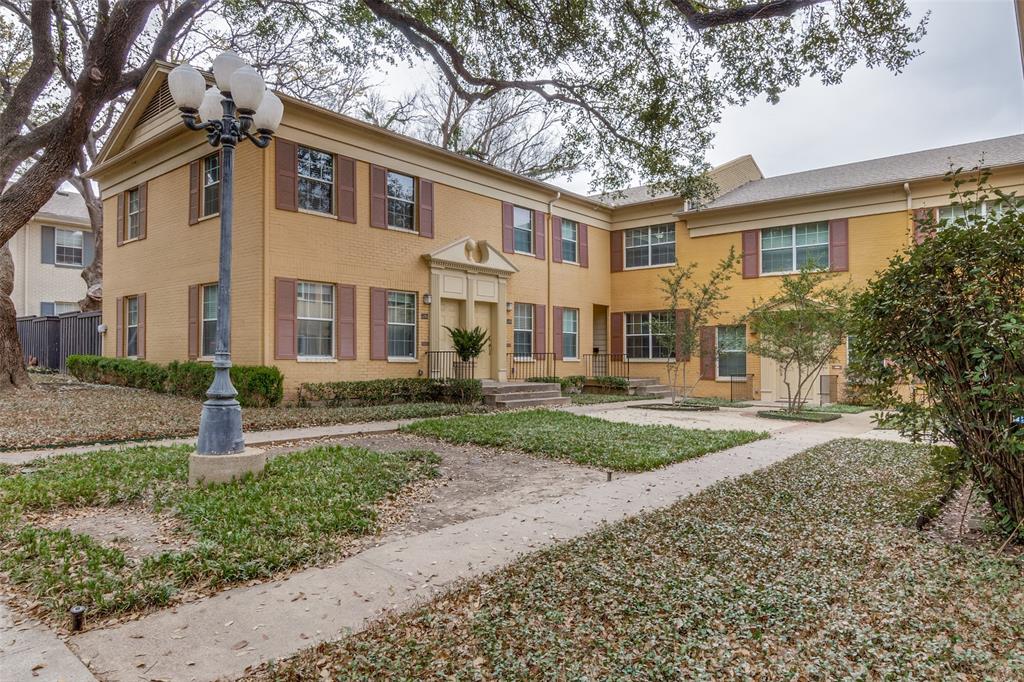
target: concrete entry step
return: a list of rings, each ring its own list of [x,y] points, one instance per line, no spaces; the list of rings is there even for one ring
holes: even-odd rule
[[[506,400],[504,399],[499,400],[494,403],[495,407],[510,409],[515,408],[558,406],[566,406],[571,404],[571,398],[559,396],[557,397],[525,398],[519,398]]]
[[[556,391],[560,393],[561,388],[559,383],[524,382],[488,382],[483,384],[482,391],[484,395],[497,395],[509,393],[524,392],[531,392],[529,393]]]

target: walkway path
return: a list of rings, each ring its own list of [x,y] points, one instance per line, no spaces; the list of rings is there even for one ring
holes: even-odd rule
[[[504,566],[521,554],[593,531],[602,524],[668,505],[726,478],[742,475],[775,463],[809,447],[839,437],[860,434],[872,428],[868,415],[854,415],[826,424],[788,424],[775,430],[772,438],[708,455],[662,469],[589,486],[554,500],[522,505],[508,511],[381,544],[331,567],[305,570],[274,582],[228,590],[205,600],[160,611],[137,620],[75,636],[70,645],[101,679],[118,680],[159,679],[209,680],[234,677],[268,659],[287,656],[314,644],[360,630],[385,610],[406,610],[458,582]],[[601,412],[603,417],[645,420],[664,419],[662,412],[628,410]]]
[[[78,657],[71,652],[60,638],[44,625],[32,619],[19,615],[0,600],[0,680],[11,681],[31,680],[41,682],[93,682],[94,677]]]

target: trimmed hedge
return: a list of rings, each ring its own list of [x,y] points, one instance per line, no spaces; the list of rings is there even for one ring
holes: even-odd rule
[[[474,379],[456,379],[440,380],[425,378],[395,378],[361,381],[344,381],[300,384],[298,391],[298,404],[304,406],[315,404],[333,407],[355,405],[367,406],[425,402],[476,403],[482,399],[482,382]]]
[[[183,362],[175,361],[166,366],[141,360],[84,355],[70,355],[66,362],[69,373],[81,381],[138,388],[203,400],[214,375],[214,368],[209,363]],[[239,403],[244,407],[269,407],[279,405],[283,398],[283,374],[275,367],[235,365],[230,370],[232,382],[238,392]]]

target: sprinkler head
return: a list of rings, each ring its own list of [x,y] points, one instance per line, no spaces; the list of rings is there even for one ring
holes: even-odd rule
[[[75,605],[70,610],[72,621],[72,631],[81,631],[84,623],[84,616],[86,611],[86,607],[79,605]]]

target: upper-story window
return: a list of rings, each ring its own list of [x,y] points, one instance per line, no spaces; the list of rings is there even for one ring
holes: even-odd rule
[[[84,235],[82,231],[56,228],[54,232],[54,244],[55,248],[54,263],[58,265],[73,266],[82,266],[84,262]]]
[[[388,227],[402,230],[415,231],[415,181],[412,177],[391,171],[387,171],[386,183],[387,195],[387,221]]]
[[[126,240],[138,239],[141,234],[141,211],[140,188],[137,187],[127,192],[127,221]]]
[[[517,206],[513,206],[513,219],[514,251],[526,254],[534,254],[534,238],[533,211]]]
[[[829,269],[829,227],[826,221],[781,227],[766,228],[761,230],[761,273],[785,273],[797,271],[809,264],[819,269]]]
[[[299,281],[296,288],[297,300],[296,312],[297,326],[297,356],[321,358],[331,357],[333,353],[333,339],[335,307],[334,302],[334,285]]]
[[[220,210],[220,183],[221,171],[219,154],[213,154],[204,158],[202,164],[202,212],[200,217],[207,217],[217,214]]]
[[[513,326],[513,348],[515,357],[531,357],[533,353],[534,341],[534,305],[527,303],[516,303],[514,307]]]
[[[327,214],[334,214],[334,159],[332,154],[307,147],[299,146],[297,151],[298,161],[297,171],[298,179],[298,209]]]
[[[674,224],[669,223],[626,230],[624,235],[625,263],[626,268],[644,267],[675,264],[676,260],[675,253],[675,228]]]
[[[561,256],[563,262],[574,263],[579,263],[579,249],[578,245],[579,235],[579,226],[577,222],[571,220],[563,219],[561,230]]]
[[[966,206],[962,204],[954,204],[937,208],[937,219],[951,221],[971,215],[978,215],[984,217],[992,216],[997,217],[1009,208],[1008,202],[1000,200],[991,200],[972,205]]]

